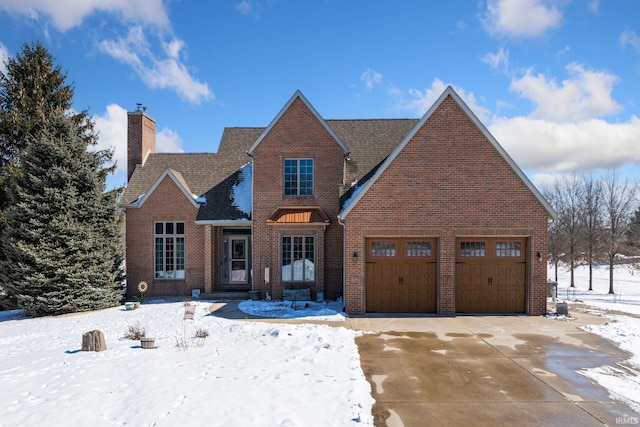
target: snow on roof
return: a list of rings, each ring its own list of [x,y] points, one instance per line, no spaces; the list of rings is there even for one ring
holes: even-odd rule
[[[250,162],[242,166],[239,178],[239,182],[232,187],[230,196],[232,205],[242,212],[250,216],[252,212],[252,163]]]

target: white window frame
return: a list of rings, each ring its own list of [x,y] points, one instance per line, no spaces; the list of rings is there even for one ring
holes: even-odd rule
[[[185,280],[185,223],[178,221],[154,222],[154,278],[161,280]],[[159,232],[158,228],[161,224],[163,232]],[[178,228],[181,228],[182,232],[178,233]],[[166,233],[168,227],[170,232]],[[166,226],[170,223],[170,227]]]
[[[316,251],[316,240],[314,236],[306,235],[287,235],[281,237],[281,276],[282,282],[289,283],[309,283],[315,281]],[[301,245],[300,253],[296,253],[296,245]]]

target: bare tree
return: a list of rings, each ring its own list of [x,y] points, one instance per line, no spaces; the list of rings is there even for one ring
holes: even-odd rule
[[[557,223],[558,241],[562,246],[562,259],[570,266],[570,287],[575,287],[574,271],[576,264],[581,258],[582,252],[583,222],[582,223],[583,210],[584,190],[581,177],[574,173],[557,180],[554,185],[554,195],[553,200],[555,203],[554,208],[558,215]]]
[[[631,183],[628,179],[622,180],[614,169],[613,171],[608,171],[602,182],[604,221],[604,225],[603,242],[605,246],[605,251],[608,258],[610,271],[609,278],[609,294],[614,294],[614,263],[616,255],[620,254],[626,247],[626,235],[629,229],[630,219],[635,209],[637,203],[638,183]]]
[[[558,269],[563,251],[563,242],[557,220],[549,223],[548,230],[548,261],[554,266],[554,280],[558,282]],[[555,191],[555,187],[546,186],[542,191],[544,198],[555,208],[557,205],[557,195]]]
[[[629,247],[631,254],[636,256],[640,254],[640,208],[637,208],[633,216],[630,221],[628,234],[627,235],[627,246]]]
[[[583,210],[582,215],[583,227],[584,257],[589,267],[589,291],[593,291],[593,266],[595,259],[600,251],[600,247],[602,228],[602,186],[601,182],[593,177],[593,175],[587,175],[582,178],[583,184]]]

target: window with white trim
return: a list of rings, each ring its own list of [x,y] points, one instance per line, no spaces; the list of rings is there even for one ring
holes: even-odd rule
[[[183,222],[156,222],[154,231],[155,247],[154,277],[157,279],[185,279],[185,228]]]
[[[313,159],[284,159],[284,196],[313,196],[314,172],[314,168]]]
[[[315,279],[315,248],[313,236],[282,236],[282,262],[281,269],[283,282],[313,282]]]

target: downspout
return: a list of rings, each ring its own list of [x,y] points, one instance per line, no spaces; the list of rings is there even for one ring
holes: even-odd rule
[[[251,291],[255,290],[254,287],[254,265],[255,261],[254,252],[254,226],[253,221],[254,215],[254,172],[253,155],[247,151],[246,154],[250,157],[251,161],[251,169],[252,167],[251,176],[252,179],[251,186],[251,232],[250,236],[251,242],[250,241],[251,248],[251,267],[250,271],[251,283]]]

